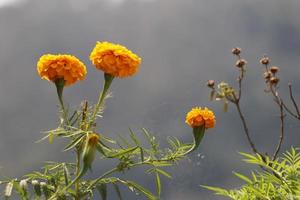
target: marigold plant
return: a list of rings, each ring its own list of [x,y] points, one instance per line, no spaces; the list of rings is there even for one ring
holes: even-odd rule
[[[103,115],[105,102],[110,95],[109,89],[115,77],[123,77],[130,76],[136,73],[141,62],[140,58],[125,47],[107,42],[97,42],[96,46],[92,52],[90,58],[92,62],[98,69],[103,70],[104,82],[96,104],[91,106],[88,101],[84,101],[81,105],[72,111],[72,107],[66,107],[63,93],[64,87],[83,79],[86,74],[85,65],[75,57],[71,55],[53,55],[49,54],[42,56],[38,62],[38,72],[41,77],[55,83],[59,102],[61,114],[58,127],[45,133],[44,137],[40,141],[48,139],[51,145],[54,138],[62,138],[68,141],[63,151],[72,151],[74,156],[73,162],[47,162],[41,171],[34,171],[18,179],[12,178],[0,181],[0,185],[5,183],[5,190],[4,195],[6,199],[13,197],[14,191],[23,200],[35,199],[58,200],[89,200],[95,197],[97,191],[103,200],[108,198],[107,188],[112,185],[120,199],[122,199],[119,184],[124,185],[131,191],[140,193],[150,200],[159,199],[161,194],[161,177],[171,178],[170,174],[166,171],[167,167],[174,165],[198,147],[207,128],[213,127],[215,123],[212,111],[205,109],[201,112],[205,125],[193,129],[194,139],[193,143],[184,143],[173,137],[168,140],[169,148],[160,148],[159,143],[156,138],[145,129],[138,131],[145,137],[141,138],[134,130],[129,129],[130,140],[121,135],[119,140],[107,137],[103,132],[97,130],[97,118]],[[135,181],[121,178],[120,174],[137,167],[141,167],[154,176],[156,187],[156,193],[150,191]],[[95,161],[114,160],[108,170],[101,174],[93,167]],[[86,174],[93,168],[92,178],[87,178]],[[146,140],[150,144],[144,147],[142,139]]]

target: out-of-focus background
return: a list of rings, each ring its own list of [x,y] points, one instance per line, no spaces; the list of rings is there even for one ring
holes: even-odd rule
[[[1,176],[18,177],[32,170],[38,170],[47,160],[60,161],[69,157],[69,152],[62,152],[64,142],[56,140],[51,146],[45,142],[36,144],[35,141],[43,136],[41,132],[57,127],[57,100],[54,85],[39,79],[36,70],[36,62],[43,53],[67,53],[76,55],[89,66],[87,79],[65,90],[65,97],[73,108],[86,98],[95,103],[103,80],[102,73],[94,69],[87,58],[96,41],[109,41],[125,45],[143,58],[143,62],[138,74],[131,78],[114,81],[111,90],[115,96],[108,103],[99,132],[115,138],[116,134],[128,134],[128,127],[138,130],[141,126],[147,128],[162,141],[168,136],[175,136],[187,142],[192,140],[191,130],[184,122],[186,112],[193,106],[207,106],[215,111],[217,119],[216,128],[208,130],[199,150],[170,170],[174,176],[172,180],[163,180],[162,200],[208,200],[221,199],[198,185],[211,185],[232,188],[243,183],[233,176],[232,171],[249,173],[248,168],[241,160],[240,151],[250,152],[250,148],[243,133],[241,124],[234,107],[229,106],[229,113],[223,113],[221,104],[217,102],[210,102],[205,82],[209,79],[224,80],[234,85],[238,70],[234,66],[235,59],[231,54],[231,48],[238,46],[243,49],[242,55],[248,62],[242,105],[255,143],[262,152],[273,151],[279,135],[279,125],[278,112],[270,96],[264,93],[265,86],[262,77],[263,68],[259,63],[259,58],[266,53],[271,59],[272,64],[280,67],[280,91],[287,100],[287,84],[289,80],[295,85],[295,96],[300,101],[300,67],[300,29],[299,18],[300,0],[227,0],[221,1],[213,0],[63,0],[42,1],[38,0],[0,0],[0,156]],[[286,150],[292,145],[299,147],[299,122],[287,117],[286,137],[282,150]],[[155,186],[151,176],[144,175],[141,171],[134,171],[127,176],[154,190]],[[97,163],[93,172],[95,176],[111,166],[111,163]],[[124,189],[124,199],[146,199]]]

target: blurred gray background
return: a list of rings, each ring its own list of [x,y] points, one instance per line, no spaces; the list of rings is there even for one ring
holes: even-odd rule
[[[235,59],[231,54],[231,48],[238,46],[243,49],[242,55],[248,62],[242,104],[254,141],[262,152],[273,151],[279,135],[279,125],[278,112],[270,96],[264,93],[265,86],[262,77],[263,68],[258,61],[263,54],[267,54],[271,59],[272,64],[280,67],[280,89],[282,96],[287,99],[287,84],[289,80],[295,85],[295,96],[300,101],[300,82],[298,77],[300,73],[300,27],[299,0],[173,0],[57,0],[46,1],[36,0],[0,0],[0,156],[1,176],[18,177],[33,170],[38,170],[47,160],[60,161],[69,159],[70,153],[62,152],[65,142],[56,140],[52,145],[34,142],[43,136],[41,132],[54,128],[58,125],[57,116],[57,100],[54,85],[40,79],[36,71],[36,62],[43,53],[67,53],[76,55],[89,66],[86,80],[65,89],[65,97],[72,109],[85,99],[95,102],[102,82],[102,74],[91,66],[88,56],[96,41],[109,41],[125,45],[143,58],[143,62],[138,74],[131,78],[114,81],[111,90],[115,96],[108,103],[104,117],[101,121],[99,132],[111,137],[121,134],[128,134],[128,126],[137,131],[141,127],[147,128],[163,142],[167,136],[176,136],[186,142],[191,141],[191,130],[184,122],[186,113],[193,106],[207,106],[215,111],[217,122],[216,128],[208,130],[199,150],[169,170],[173,173],[173,180],[163,180],[162,200],[204,200],[223,199],[198,186],[201,185],[223,186],[227,188],[233,188],[243,183],[232,175],[233,171],[249,173],[249,169],[241,160],[240,151],[249,152],[250,148],[243,133],[241,124],[234,107],[230,106],[228,113],[223,113],[221,103],[208,101],[209,91],[204,84],[208,79],[223,80],[235,85],[237,71],[234,65]],[[299,147],[299,122],[287,116],[286,138],[282,150],[287,150],[292,145]],[[153,178],[139,170],[129,173],[128,178],[139,181],[153,191],[155,187]],[[111,163],[96,163],[93,174],[95,176],[112,166]],[[124,199],[146,199],[123,188]]]

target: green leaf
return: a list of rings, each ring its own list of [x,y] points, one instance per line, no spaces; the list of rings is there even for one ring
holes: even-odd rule
[[[69,171],[66,165],[64,163],[63,165],[63,169],[64,175],[65,185],[67,186],[69,183],[69,178],[70,176]]]
[[[235,175],[246,182],[250,184],[252,184],[252,181],[247,177],[239,173],[235,172],[234,171],[234,175]]]
[[[158,199],[155,195],[154,196],[151,192],[140,185],[132,181],[126,181],[127,184],[130,188],[130,186],[134,188],[145,195],[149,200],[158,200]]]
[[[215,192],[216,194],[224,196],[228,196],[228,191],[224,189],[218,187],[214,187],[210,186],[200,185],[202,187]]]
[[[132,139],[136,146],[141,146],[140,143],[135,134],[132,130],[132,129],[129,128],[130,134],[131,139]]]
[[[119,199],[120,200],[122,200],[122,198],[120,190],[118,185],[114,183],[113,182],[113,186],[116,192]]]
[[[172,179],[171,173],[170,175],[168,172],[167,172],[159,168],[155,168],[155,171],[161,174],[170,179]]]
[[[126,149],[122,150],[124,149],[118,150],[118,152],[110,154],[111,155],[108,155],[109,158],[113,158],[122,156],[126,154],[128,154],[136,150],[137,149],[138,149],[137,145],[136,147],[134,147]]]
[[[107,200],[107,185],[105,184],[98,184],[97,187],[97,189],[101,196],[102,200]]]
[[[82,138],[86,135],[83,134],[81,135],[80,135],[77,137],[70,143],[64,148],[64,151],[67,151],[77,146],[82,140]]]
[[[156,173],[156,185],[158,197],[160,197],[161,193],[161,182],[159,174],[160,173]]]

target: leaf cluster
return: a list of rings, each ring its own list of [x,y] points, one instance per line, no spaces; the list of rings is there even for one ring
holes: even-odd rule
[[[229,190],[217,187],[205,186],[201,186],[207,189],[214,191],[218,195],[224,196],[229,198],[233,200],[296,200],[300,199],[300,148],[291,148],[291,150],[285,152],[282,157],[280,157],[273,161],[268,156],[264,161],[261,155],[257,154],[254,156],[250,154],[244,153],[240,153],[244,157],[243,161],[247,163],[256,165],[265,169],[260,171],[251,172],[251,176],[247,176],[239,173],[234,173],[236,176],[245,182],[245,184],[239,188]]]

